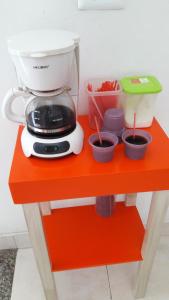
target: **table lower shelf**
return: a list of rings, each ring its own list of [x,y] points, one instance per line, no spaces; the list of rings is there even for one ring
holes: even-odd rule
[[[97,215],[95,211],[95,205],[60,209],[53,210],[51,215],[43,217],[43,223],[51,265],[52,271],[57,271],[90,267],[119,263],[129,262],[142,260],[141,250],[144,234],[144,228],[137,210],[136,206],[129,207],[125,207],[124,203],[117,203],[114,214],[108,218],[103,218]]]

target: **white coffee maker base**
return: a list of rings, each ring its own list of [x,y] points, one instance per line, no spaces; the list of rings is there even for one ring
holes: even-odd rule
[[[30,157],[32,155],[37,157],[46,158],[55,158],[65,156],[72,153],[76,154],[80,153],[83,147],[83,143],[84,135],[83,131],[78,121],[75,130],[71,133],[65,136],[60,138],[50,139],[39,138],[29,133],[29,132],[26,127],[24,129],[21,136],[21,142],[23,151],[26,157]]]

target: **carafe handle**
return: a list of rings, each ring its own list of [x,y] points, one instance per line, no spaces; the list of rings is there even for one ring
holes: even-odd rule
[[[4,117],[10,120],[18,123],[22,123],[25,124],[26,122],[25,116],[24,115],[20,115],[14,112],[12,108],[12,105],[13,103],[17,98],[23,96],[21,97],[26,98],[26,92],[23,91],[15,88],[11,88],[7,93],[3,101],[2,108],[2,112]]]

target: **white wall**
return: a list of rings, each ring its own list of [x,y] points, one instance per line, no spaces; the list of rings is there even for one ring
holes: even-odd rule
[[[147,74],[151,73],[157,76],[161,81],[164,87],[164,91],[160,96],[157,107],[157,114],[164,128],[169,132],[169,120],[168,116],[169,106],[168,96],[169,92],[169,86],[168,82],[169,78],[169,17],[169,0],[126,0],[127,7],[124,11],[84,12],[77,11],[77,0],[12,0],[0,0],[0,98],[2,99],[9,87],[16,85],[14,70],[7,52],[5,40],[7,36],[24,30],[44,28],[62,28],[80,33],[81,39],[81,88],[80,111],[85,112],[87,106],[83,87],[84,81],[90,77],[105,75],[115,76],[139,72]],[[5,120],[0,117],[0,171],[0,233],[5,233],[24,231],[26,228],[21,208],[13,205],[11,199],[8,189],[7,183],[8,177],[16,135],[17,126]],[[143,198],[141,207],[144,216],[147,208],[145,196]]]

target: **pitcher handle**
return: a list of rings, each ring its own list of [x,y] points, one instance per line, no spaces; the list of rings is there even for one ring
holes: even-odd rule
[[[15,88],[11,88],[7,93],[5,97],[4,98],[2,106],[2,112],[4,117],[12,121],[19,123],[25,124],[26,122],[25,116],[24,115],[20,115],[14,112],[12,108],[12,105],[13,103],[17,98],[23,96],[21,97],[26,98],[26,93],[23,91]]]

